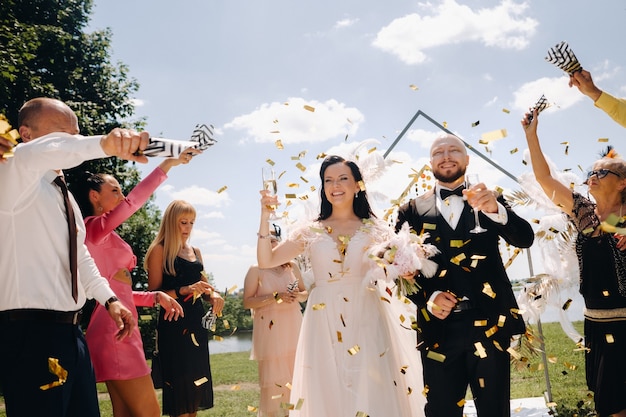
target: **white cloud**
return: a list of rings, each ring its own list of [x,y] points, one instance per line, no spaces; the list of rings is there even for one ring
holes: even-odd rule
[[[165,185],[160,188],[161,190],[170,197],[170,200],[184,200],[195,206],[197,211],[199,211],[197,206],[218,207],[227,206],[231,201],[227,192],[218,193],[196,185],[194,185],[180,189],[176,189],[171,185]]]
[[[334,26],[335,29],[340,29],[352,26],[358,22],[360,20],[357,18],[345,18],[336,22]]]
[[[568,85],[568,76],[563,76],[556,78],[551,78],[545,77],[523,84],[518,90],[513,93],[514,100],[512,106],[515,109],[519,110],[523,113],[535,105],[539,98],[544,94],[550,105],[545,111],[552,112],[566,109],[585,98],[575,87],[571,88]]]
[[[319,143],[335,138],[354,135],[364,118],[363,114],[356,108],[347,107],[333,98],[323,102],[301,98],[290,98],[284,103],[275,102],[263,105],[251,113],[237,117],[230,122],[224,125],[224,129],[242,130],[247,132],[247,140],[252,140],[258,143],[273,143],[279,139],[285,144],[306,143]],[[306,110],[304,106],[311,106],[315,111]]]
[[[498,5],[492,8],[483,8],[475,11],[466,5],[462,5],[453,0],[445,0],[436,6],[430,3],[422,5],[430,15],[414,13],[394,20],[379,31],[373,43],[374,46],[395,55],[403,62],[410,65],[421,64],[429,59],[425,51],[439,46],[469,42],[479,42],[486,46],[520,50],[526,47],[538,24],[536,20],[522,15],[529,6],[525,3],[517,4],[510,0],[504,0]]]
[[[134,98],[130,100],[132,105],[135,107],[142,107],[147,103],[142,99],[140,99]]]

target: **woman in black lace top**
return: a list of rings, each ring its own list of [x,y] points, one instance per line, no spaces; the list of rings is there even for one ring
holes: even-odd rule
[[[580,291],[585,301],[584,328],[586,351],[586,376],[588,388],[594,392],[595,407],[599,416],[626,416],[626,306],[626,236],[615,232],[624,225],[626,212],[626,162],[611,149],[601,158],[595,162],[585,181],[593,200],[571,190],[568,186],[553,178],[540,146],[537,134],[538,117],[536,110],[530,122],[528,113],[522,122],[525,132],[535,177],[548,197],[568,216],[577,229],[576,248],[580,271]]]

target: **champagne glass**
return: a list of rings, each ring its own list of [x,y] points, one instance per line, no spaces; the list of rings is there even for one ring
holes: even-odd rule
[[[468,199],[472,198],[475,192],[476,191],[469,189],[474,185],[480,183],[478,174],[467,174],[466,177],[466,183],[467,195]],[[479,209],[473,208],[474,213],[475,217],[475,227],[469,233],[482,233],[488,231],[481,226],[479,220]]]
[[[271,167],[263,167],[262,169],[263,189],[269,191],[269,195],[276,195],[277,191],[277,184],[274,171]],[[278,207],[275,205],[269,205],[266,207],[272,211],[268,220],[273,221],[279,220],[278,216],[276,215],[275,211]]]

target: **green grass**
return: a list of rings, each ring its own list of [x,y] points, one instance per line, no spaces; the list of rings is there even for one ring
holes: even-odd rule
[[[563,417],[588,414],[580,412],[593,409],[593,403],[586,388],[584,365],[584,353],[577,350],[577,346],[564,333],[558,323],[545,323],[543,327],[546,354],[549,359],[547,367],[551,385],[552,398],[559,416]],[[211,364],[215,397],[215,408],[198,412],[198,417],[254,417],[256,413],[247,412],[248,406],[257,406],[259,393],[256,362],[249,360],[249,352],[238,352],[211,355]],[[541,355],[533,355],[526,349],[521,350],[526,359],[516,362],[512,365],[511,382],[511,398],[520,398],[544,396],[546,386]],[[110,402],[106,394],[101,396],[101,417],[112,417]],[[5,417],[3,401],[0,397],[0,417]],[[574,326],[582,335],[582,322],[575,322]],[[98,384],[98,391],[104,394],[106,390],[105,384]],[[537,327],[533,326],[533,333],[538,336]]]

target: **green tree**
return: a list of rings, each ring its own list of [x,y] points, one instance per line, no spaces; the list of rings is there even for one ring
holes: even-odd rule
[[[5,114],[12,126],[17,127],[17,115],[20,107],[29,99],[43,96],[56,98],[68,104],[77,114],[82,135],[103,134],[118,126],[140,129],[146,124],[144,119],[132,119],[135,111],[132,99],[138,88],[138,82],[128,76],[128,67],[121,62],[111,63],[111,31],[107,29],[89,33],[85,31],[93,5],[92,0],[1,0],[0,5],[0,113]],[[133,272],[133,284],[139,288],[144,288],[148,278],[142,268],[143,257],[160,221],[160,211],[150,202],[117,230],[121,237],[129,243],[138,258],[138,267]],[[139,174],[134,166],[116,158],[109,158],[87,162],[76,168],[65,172],[70,186],[78,170],[87,170],[93,172],[112,173],[119,180],[124,192],[128,193],[139,181]],[[141,323],[145,341],[149,344],[153,339],[152,323]],[[84,309],[89,312],[89,305]]]

